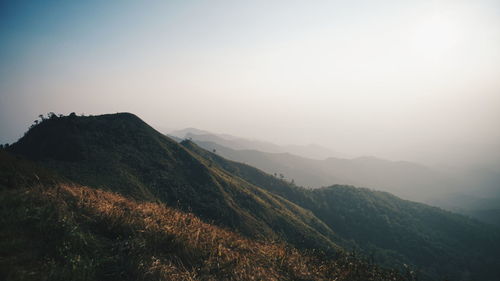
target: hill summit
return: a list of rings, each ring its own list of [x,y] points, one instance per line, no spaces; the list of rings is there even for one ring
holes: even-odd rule
[[[161,134],[130,112],[97,116],[76,116],[54,117],[46,120],[31,129],[16,143],[11,146],[11,151],[37,161],[49,168],[55,170],[70,180],[80,184],[117,192],[135,199],[161,202],[196,214],[207,221],[221,226],[228,227],[251,237],[257,237],[272,240],[282,239],[305,248],[319,248],[328,251],[338,249],[338,245],[334,241],[341,241],[332,230],[319,220],[309,211],[283,198],[245,181],[214,165],[208,160]]]

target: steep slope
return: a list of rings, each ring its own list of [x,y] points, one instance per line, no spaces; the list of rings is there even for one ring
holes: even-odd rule
[[[412,276],[402,276],[396,272],[382,269],[372,264],[358,260],[351,256],[338,255],[334,258],[303,252],[283,243],[268,243],[250,240],[237,234],[206,223],[192,214],[187,214],[158,203],[137,201],[119,194],[70,183],[31,163],[6,154],[0,150],[0,279],[8,281],[21,280],[180,280],[353,280],[357,281],[372,280],[413,280]]]
[[[497,266],[500,262],[500,234],[497,228],[491,227],[466,217],[422,204],[403,200],[387,193],[348,186],[334,186],[311,190],[296,186],[247,165],[227,160],[217,155],[190,144],[188,148],[211,160],[222,168],[310,210],[332,228],[344,239],[353,241],[364,254],[373,254],[376,260],[384,264],[396,264],[400,262],[414,265],[421,269],[424,275],[433,278],[449,278],[453,280],[496,280],[500,275],[500,271]]]
[[[226,227],[252,237],[270,240],[285,240],[303,248],[318,248],[328,251],[337,248],[335,242],[342,242],[333,231],[318,219],[309,211],[283,198],[232,175],[186,149],[174,141],[156,131],[133,114],[118,114],[82,117],[72,116],[51,118],[42,122],[30,130],[16,143],[11,146],[10,151],[34,160],[55,171],[76,183],[118,192],[124,195],[141,200],[162,202],[196,214],[206,221]]]

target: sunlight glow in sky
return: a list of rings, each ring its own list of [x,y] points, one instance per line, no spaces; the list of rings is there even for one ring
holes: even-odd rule
[[[227,1],[11,1],[1,2],[0,12],[0,143],[16,141],[40,113],[52,111],[66,114],[73,111],[91,114],[130,111],[161,129],[191,127],[284,143],[316,143],[353,155],[374,155],[395,159],[417,159],[422,151],[435,151],[443,149],[462,150],[468,145],[500,147],[500,2],[484,0],[471,1]]]

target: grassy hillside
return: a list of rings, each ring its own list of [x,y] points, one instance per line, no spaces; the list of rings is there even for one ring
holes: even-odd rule
[[[11,146],[10,151],[34,160],[55,171],[76,183],[112,191],[137,199],[166,203],[185,211],[193,212],[206,221],[229,228],[251,237],[272,240],[283,239],[303,248],[318,248],[327,251],[337,249],[336,242],[342,242],[330,228],[318,219],[309,211],[283,198],[234,176],[161,134],[132,114],[123,113],[110,115],[79,117],[75,116],[55,117],[44,121],[31,129],[16,143]]]
[[[63,180],[29,162],[19,160],[0,151],[0,256],[0,279],[8,281],[23,280],[249,280],[412,280],[412,274],[403,276],[394,271],[386,270],[348,255],[324,256],[311,252],[302,252],[282,242],[275,243],[254,241],[230,231],[204,222],[194,215],[176,210],[160,203],[137,201],[112,192],[78,185]]]
[[[222,168],[254,184],[264,188],[310,210],[345,240],[351,241],[368,256],[372,254],[380,263],[396,265],[397,261],[415,265],[423,271],[425,275],[435,278],[444,277],[454,280],[496,280],[500,275],[500,271],[497,266],[500,262],[500,234],[497,228],[491,227],[466,217],[422,204],[403,200],[388,193],[347,186],[334,186],[317,189],[307,189],[293,185],[288,182],[267,174],[253,167],[228,160],[202,149],[191,142],[184,142],[185,146],[212,161]]]

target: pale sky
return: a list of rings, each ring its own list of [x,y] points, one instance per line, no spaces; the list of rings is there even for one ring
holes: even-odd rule
[[[98,114],[129,111],[156,127],[177,129],[189,127],[286,144],[319,144],[353,156],[372,155],[395,160],[425,161],[426,157],[441,157],[452,161],[457,151],[474,154],[474,148],[498,154],[500,143],[500,1],[454,1],[227,1],[21,1],[2,1],[0,5],[0,143],[15,142],[39,114],[48,112]]]

